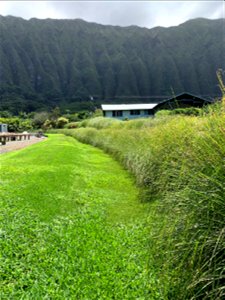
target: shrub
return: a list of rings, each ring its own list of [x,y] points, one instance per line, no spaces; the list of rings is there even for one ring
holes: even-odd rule
[[[8,125],[8,131],[11,132],[20,132],[24,131],[31,130],[33,129],[32,122],[30,119],[23,120],[17,117],[13,117],[11,118],[0,118],[0,123],[4,123]]]
[[[34,127],[37,128],[41,128],[45,122],[45,121],[49,119],[49,114],[46,112],[38,112],[37,114],[36,112],[33,118],[33,122],[32,122]]]
[[[202,109],[194,107],[190,107],[186,108],[177,108],[173,110],[161,110],[157,112],[155,116],[158,117],[174,115],[181,115],[194,116],[198,116],[202,114]]]
[[[56,125],[58,128],[63,128],[67,123],[68,125],[68,121],[69,122],[67,118],[61,117],[60,116],[57,120]]]
[[[78,123],[79,125],[79,122],[71,122],[67,124],[66,123],[65,128],[71,129],[78,128],[79,127]]]
[[[103,113],[101,109],[96,109],[92,115],[93,118],[99,117],[103,117]]]
[[[192,116],[197,116],[201,115],[202,111],[202,109],[193,107],[188,107],[190,108],[178,108],[171,111],[171,115],[175,115],[178,114]]]
[[[53,127],[53,122],[51,120],[47,119],[42,126],[42,129],[45,130],[52,129]]]
[[[91,127],[99,129],[108,128],[114,125],[123,122],[117,119],[109,118],[99,117],[95,117],[97,118],[87,119],[85,120],[80,123],[80,127]]]
[[[167,116],[172,114],[172,111],[170,110],[160,110],[155,113],[155,117],[162,117]]]

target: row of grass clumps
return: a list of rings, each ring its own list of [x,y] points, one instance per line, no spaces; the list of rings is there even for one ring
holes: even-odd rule
[[[164,295],[164,299],[222,299],[225,295],[225,269],[225,230],[224,226],[225,214],[225,116],[221,109],[213,107],[203,116],[163,116],[153,119],[136,120],[124,122],[101,118],[94,120],[86,121],[85,128],[63,130],[64,134],[72,136],[82,142],[91,144],[100,148],[114,156],[119,161],[135,176],[137,183],[143,191],[142,200],[152,202],[148,220],[151,225],[149,252],[149,263],[155,266],[158,271],[159,283],[158,287]]]

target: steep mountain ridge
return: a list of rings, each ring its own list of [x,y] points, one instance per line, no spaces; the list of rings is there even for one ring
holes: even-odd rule
[[[157,96],[166,97],[174,93],[185,91],[200,95],[207,95],[212,97],[220,94],[216,77],[216,70],[220,68],[225,69],[224,29],[224,19],[215,20],[199,19],[190,20],[178,26],[168,28],[158,27],[150,29],[133,26],[126,27],[108,26],[88,22],[78,19],[73,20],[35,19],[26,20],[12,16],[4,17],[0,16],[0,90],[1,100],[0,109],[23,110],[33,110],[57,105],[74,109],[89,107],[94,105],[88,101],[92,95],[97,103],[103,101],[119,102],[142,101],[157,101]]]

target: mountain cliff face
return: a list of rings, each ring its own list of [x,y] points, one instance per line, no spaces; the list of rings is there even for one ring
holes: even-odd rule
[[[134,26],[127,27],[105,26],[80,20],[56,20],[48,19],[44,20],[32,19],[28,21],[14,17],[0,17],[0,92],[1,100],[0,109],[23,110],[29,111],[46,107],[59,106],[71,108],[84,108],[91,96],[98,102],[117,101],[127,102],[134,101],[154,101],[159,96],[165,97],[185,91],[200,95],[206,95],[211,96],[220,95],[215,71],[219,68],[225,69],[225,60],[224,19],[215,20],[199,19],[192,20],[175,27],[166,28],[158,27],[151,29],[141,28]],[[155,96],[156,98],[142,99],[137,97]]]

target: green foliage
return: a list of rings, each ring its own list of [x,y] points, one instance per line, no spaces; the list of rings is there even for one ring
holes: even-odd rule
[[[0,111],[0,118],[11,118],[12,116],[12,114],[8,111]]]
[[[79,125],[79,122],[72,122],[68,123],[65,127],[69,129],[79,128],[77,127],[79,127],[78,123]]]
[[[63,117],[59,117],[57,120],[57,128],[63,128],[67,123],[68,125],[68,121],[69,122],[67,118]]]
[[[92,118],[101,117],[103,117],[103,113],[101,109],[97,109],[93,112],[95,113],[92,113]]]
[[[33,119],[33,126],[36,128],[41,128],[46,121],[47,120],[49,119],[49,113],[47,112],[42,111],[44,112],[39,112],[34,114]]]
[[[13,117],[9,118],[0,118],[0,123],[4,123],[8,125],[8,131],[11,132],[19,132],[28,131],[33,129],[32,123],[30,119],[26,119],[26,120],[18,118],[19,117]]]
[[[85,110],[85,111],[80,110],[82,111],[75,112],[77,113],[63,114],[62,116],[67,119],[68,119],[69,122],[77,122],[88,118],[93,117],[93,114],[89,111]]]
[[[132,178],[114,161],[107,155],[95,148],[81,144],[71,138],[60,135],[50,136],[48,139],[23,150],[2,155],[1,160],[1,188],[0,192],[1,220],[1,268],[0,299],[107,299],[130,300],[143,299],[162,300],[160,293],[156,288],[156,279],[153,268],[147,266],[148,240],[148,229],[146,225],[146,205],[139,203],[137,199],[138,191],[133,184]]]
[[[91,115],[89,111],[81,111],[76,114],[79,121],[80,120],[84,120],[90,117]]]
[[[62,131],[64,133],[75,137],[79,140],[101,148],[112,155],[134,174],[138,185],[143,189],[142,199],[151,203],[151,207],[149,211],[148,224],[151,224],[149,254],[151,258],[148,263],[154,266],[159,280],[158,290],[162,291],[164,299],[222,299],[224,295],[224,255],[225,249],[224,220],[225,216],[224,203],[224,185],[225,179],[224,158],[225,154],[224,133],[224,114],[215,107],[211,111],[201,117],[185,116],[166,116],[150,120],[120,122],[118,126],[109,126],[102,129],[98,126]],[[91,120],[87,123],[91,125]]]
[[[170,110],[160,110],[156,112],[155,117],[159,118],[160,117],[166,117],[171,115],[172,113],[172,111]]]
[[[198,116],[202,114],[203,112],[203,110],[199,108],[193,107],[190,107],[186,108],[178,108],[171,110],[161,110],[157,112],[155,116],[158,117],[170,115],[181,115],[194,116]]]
[[[67,119],[68,119],[69,122],[75,122],[79,121],[79,119],[77,115],[77,113],[73,113],[69,112],[71,113],[66,112],[68,113],[61,115],[64,117]]]
[[[61,115],[60,108],[58,107],[54,107],[56,108],[52,109],[51,113],[49,115],[50,119],[54,121],[58,121],[57,120],[60,116]]]
[[[164,123],[164,119],[163,117],[159,115],[159,117],[152,119],[154,118],[141,118],[130,120],[129,120],[124,121],[113,118],[98,117],[94,118],[87,119],[83,121],[79,122],[77,127],[89,127],[99,129],[105,129],[109,128],[113,129],[141,129],[150,127],[154,127]],[[165,115],[168,116],[168,114]]]
[[[88,23],[81,20],[44,20],[32,19],[28,21],[14,17],[4,17],[0,16],[1,35],[0,54],[1,59],[0,110],[10,110],[13,114],[17,114],[21,111],[43,111],[58,107],[75,111],[88,110],[93,111],[104,101],[120,102],[141,101],[138,96],[155,95],[171,96],[171,88],[177,93],[188,91],[195,94],[220,95],[220,90],[217,83],[216,74],[217,69],[225,69],[225,51],[223,43],[223,20],[214,20],[198,19],[189,21],[179,26],[170,28],[156,28],[150,29],[134,27],[122,28]],[[137,96],[137,98],[124,98],[124,96]],[[153,99],[143,99],[149,103]]]
[[[47,119],[44,123],[41,128],[46,131],[50,129],[59,128],[59,129],[62,128],[66,127],[67,129],[66,125],[68,124],[68,119],[64,118],[65,117],[61,117],[56,120],[51,120],[53,119],[49,120]]]
[[[55,128],[55,122],[51,120],[48,119],[46,120],[45,121],[42,125],[41,128],[44,130],[48,130],[53,128],[54,126]]]
[[[116,119],[110,118],[98,117],[94,117],[96,118],[87,119],[83,121],[82,120],[79,124],[80,127],[93,127],[99,129],[111,127],[113,125],[118,124],[116,123],[121,123],[122,121]]]

